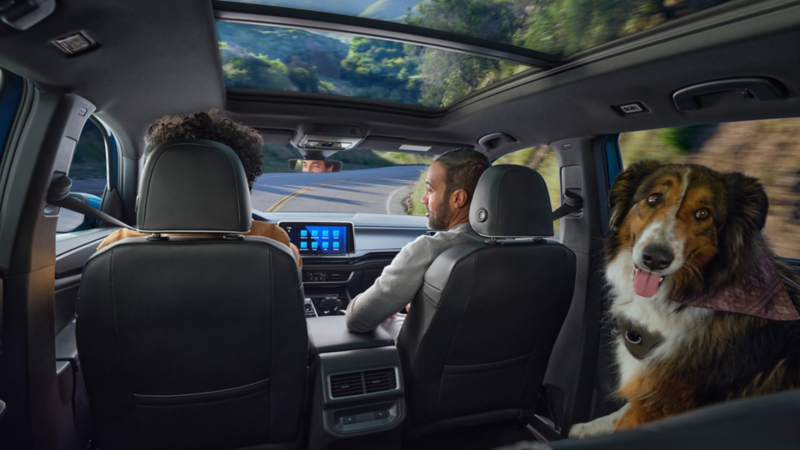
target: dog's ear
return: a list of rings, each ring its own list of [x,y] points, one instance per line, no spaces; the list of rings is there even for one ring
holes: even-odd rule
[[[642,160],[631,165],[616,178],[609,194],[610,218],[610,228],[616,228],[620,226],[625,216],[632,206],[633,198],[642,180],[654,172],[663,165],[658,160]]]
[[[749,231],[757,233],[764,228],[766,221],[769,207],[767,195],[762,185],[756,178],[750,177],[738,172],[724,174],[724,179],[728,196],[727,212],[728,216],[728,223],[737,222]]]
[[[713,262],[707,266],[706,275],[707,286],[714,288],[726,285],[742,270],[753,262],[758,251],[765,245],[762,238],[761,231],[765,225],[768,211],[768,199],[763,187],[755,178],[737,172],[722,174],[727,196],[726,212],[719,225],[718,232],[718,243],[719,252],[715,257]]]

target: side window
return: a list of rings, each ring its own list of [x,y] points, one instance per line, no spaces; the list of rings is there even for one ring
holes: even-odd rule
[[[94,122],[90,120],[86,124],[82,132],[74,153],[68,176],[72,180],[71,195],[95,208],[100,208],[102,198],[107,182],[105,143],[103,134]],[[61,208],[58,219],[57,233],[73,232],[95,227],[98,220],[69,210]]]
[[[764,233],[777,256],[800,260],[800,156],[800,118],[780,119],[671,128],[625,133],[620,136],[620,144],[623,161],[625,165],[647,158],[664,162],[700,164],[721,172],[736,171],[757,178],[765,188],[769,201],[769,211]]]

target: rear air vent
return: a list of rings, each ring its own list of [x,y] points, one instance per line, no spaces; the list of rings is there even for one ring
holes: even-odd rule
[[[343,374],[330,375],[330,387],[331,397],[336,398],[383,392],[397,389],[396,368],[392,367],[361,372],[355,372]]]
[[[334,398],[350,396],[364,394],[362,375],[361,371],[356,373],[352,373],[335,375],[330,376],[331,396]]]
[[[383,369],[370,371],[364,373],[365,384],[367,393],[371,393],[392,390],[396,388],[396,383],[395,370],[392,368]]]

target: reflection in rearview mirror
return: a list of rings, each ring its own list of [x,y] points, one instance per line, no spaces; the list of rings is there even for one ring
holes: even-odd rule
[[[293,171],[311,173],[324,173],[337,172],[341,171],[342,165],[342,161],[324,160],[311,160],[289,159],[288,164],[289,169]]]

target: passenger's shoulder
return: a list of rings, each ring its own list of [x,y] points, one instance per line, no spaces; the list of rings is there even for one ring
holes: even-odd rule
[[[125,228],[121,228],[116,230],[107,236],[96,249],[99,250],[109,245],[127,238],[147,236],[147,234]]]
[[[260,236],[269,238],[284,243],[285,245],[289,245],[289,239],[288,235],[284,229],[276,225],[271,223],[253,220],[251,224],[251,229],[248,235]]]

